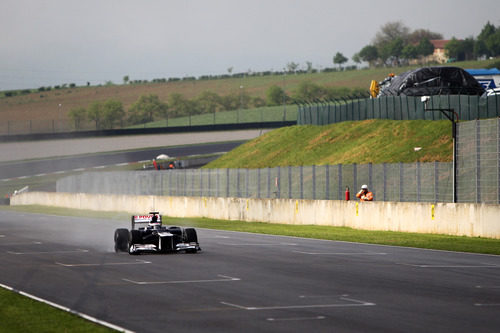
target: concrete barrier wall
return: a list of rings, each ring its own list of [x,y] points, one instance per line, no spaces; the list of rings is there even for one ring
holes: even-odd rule
[[[458,204],[446,203],[375,202],[362,202],[326,200],[262,199],[195,197],[137,196],[127,195],[103,195],[75,193],[29,192],[11,198],[11,205],[40,205],[103,211],[124,211],[132,214],[150,211],[159,211],[163,214],[174,217],[205,217],[217,219],[251,221],[290,224],[343,226],[358,229],[444,234],[462,236],[500,238],[500,205],[474,204],[462,203]]]

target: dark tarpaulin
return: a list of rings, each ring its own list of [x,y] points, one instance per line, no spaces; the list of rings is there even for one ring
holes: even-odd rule
[[[483,95],[484,89],[474,77],[461,68],[455,67],[426,67],[409,71],[396,76],[391,80],[389,85],[381,89],[379,96],[414,96],[437,95],[455,95],[459,94],[466,95]]]

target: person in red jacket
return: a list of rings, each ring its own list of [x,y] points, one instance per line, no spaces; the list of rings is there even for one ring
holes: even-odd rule
[[[366,185],[362,185],[361,189],[356,195],[356,197],[360,199],[360,201],[373,201],[373,193],[368,190],[368,186]]]

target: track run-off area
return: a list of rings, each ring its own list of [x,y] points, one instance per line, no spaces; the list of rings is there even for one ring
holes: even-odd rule
[[[196,254],[143,255],[133,256],[113,251],[113,231],[119,227],[129,227],[129,221],[67,217],[2,210],[0,214],[0,284],[29,294],[46,301],[129,331],[148,332],[180,331],[187,332],[305,332],[496,332],[500,324],[500,256],[451,252],[234,232],[208,229],[197,229],[202,251]]]

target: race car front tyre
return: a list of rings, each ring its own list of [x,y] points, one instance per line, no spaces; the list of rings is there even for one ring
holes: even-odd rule
[[[124,251],[122,252],[128,251],[129,235],[129,233],[127,229],[116,229],[114,236],[115,248],[115,252],[117,252]]]
[[[185,242],[190,243],[194,242],[198,244],[198,240],[196,230],[193,228],[185,228],[184,231]]]
[[[139,230],[131,230],[130,233],[130,240],[129,245],[137,244],[141,244],[142,242],[142,238],[141,234]]]

